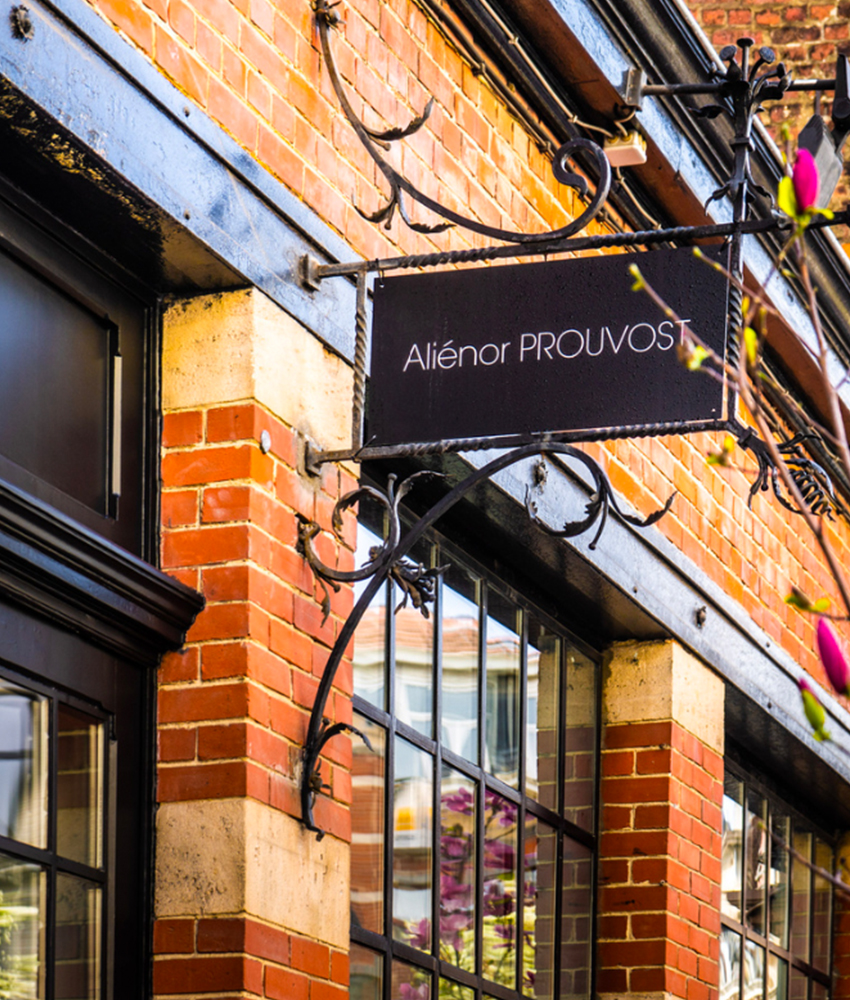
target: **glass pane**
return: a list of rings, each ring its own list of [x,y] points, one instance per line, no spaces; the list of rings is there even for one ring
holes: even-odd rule
[[[350,979],[349,994],[350,1000],[383,1000],[383,968],[381,955],[352,942],[350,953]]]
[[[726,927],[721,929],[720,952],[720,989],[719,993],[721,1000],[740,1000],[741,945],[741,936]]]
[[[380,934],[384,934],[384,826],[386,755],[386,734],[384,729],[367,718],[354,713],[353,723],[370,739],[372,751],[358,738],[353,739],[352,786],[351,907],[352,924]]]
[[[766,800],[756,792],[750,790],[747,795],[746,824],[745,906],[745,923],[758,933],[763,934],[765,930],[765,905],[767,850],[768,835],[765,824],[767,820],[766,807]]]
[[[46,847],[47,827],[47,700],[23,690],[0,679],[0,835],[42,848]]]
[[[814,877],[812,943],[812,964],[822,972],[828,972],[830,968],[830,950],[832,914],[832,884],[815,872]],[[831,847],[816,837],[814,864],[832,875],[833,872],[833,852]]]
[[[103,724],[90,716],[60,703],[58,711],[57,756],[57,853],[95,868],[101,865],[102,836],[103,758]]]
[[[788,1000],[788,983],[787,979],[788,971],[787,962],[773,954],[769,954],[768,962],[767,1000]]]
[[[564,816],[583,829],[593,833],[595,826],[594,795],[595,786],[596,740],[597,668],[595,663],[577,650],[569,647],[566,654],[566,709],[565,732],[565,785]]]
[[[473,781],[444,764],[442,772],[441,795],[440,882],[440,958],[469,971],[475,970],[475,831],[476,827],[475,786]]]
[[[761,1000],[764,988],[765,956],[765,950],[751,941],[746,941],[745,946],[743,968],[742,1000]]]
[[[519,631],[519,612],[517,606],[491,588],[488,592],[488,613],[486,629],[486,715],[485,738],[486,750],[485,769],[512,787],[519,787],[519,742],[521,667],[521,645]]]
[[[721,912],[737,922],[742,922],[741,898],[743,873],[743,783],[732,775],[726,774],[724,781],[724,794],[722,807],[722,883]]]
[[[431,947],[432,875],[433,834],[432,829],[433,794],[433,758],[404,739],[396,737],[395,749],[394,815],[393,830],[393,937],[427,952]]]
[[[808,989],[809,981],[807,976],[798,969],[792,966],[790,970],[789,987],[789,993],[788,1000],[808,1000]]]
[[[356,629],[352,661],[353,667],[353,692],[381,710],[386,708],[386,685],[385,681],[386,663],[386,588],[382,587],[375,596]],[[360,501],[361,513],[357,531],[357,545],[355,559],[356,568],[360,568],[370,561],[370,550],[380,550],[382,542],[376,533],[362,522],[370,516],[365,501]],[[358,600],[369,583],[369,579],[354,583],[354,599]]]
[[[526,794],[536,799],[553,811],[558,809],[558,731],[560,658],[560,639],[542,624],[530,618],[528,625],[527,658]]]
[[[0,854],[0,996],[16,1000],[40,1000],[44,995],[44,906],[45,876],[39,867]]]
[[[475,993],[473,989],[452,981],[441,978],[439,982],[439,994],[440,1000],[475,1000]]]
[[[396,584],[393,588],[392,602],[394,610],[395,638],[395,716],[402,722],[429,737],[433,736],[434,621],[429,607],[427,618],[413,604],[413,600]],[[427,570],[432,564],[432,545],[422,543],[409,554],[413,563],[423,565]]]
[[[771,822],[773,834],[770,845],[771,858],[769,880],[770,928],[770,941],[784,948],[788,948],[789,916],[788,912],[789,902],[788,894],[789,874],[789,857],[786,848],[780,845],[790,843],[790,819],[773,808]]]
[[[56,883],[56,927],[55,994],[56,1000],[100,1000],[101,888],[93,883],[64,873],[58,873]]]
[[[557,862],[557,842],[555,830],[527,812],[524,846],[523,903],[523,943],[521,984],[523,993],[528,997],[547,998],[552,997],[554,974],[555,895]]]
[[[485,790],[483,865],[483,942],[482,973],[488,979],[510,988],[516,988],[517,858],[518,839],[517,805],[492,791]]]
[[[800,857],[792,857],[792,901],[790,950],[793,956],[807,962],[809,958],[809,930],[811,898],[810,893],[811,870],[808,863],[811,859],[812,836],[809,832],[795,827],[793,833],[793,848]],[[792,973],[791,985],[793,994],[795,988],[795,981]]]
[[[392,1000],[431,1000],[431,975],[428,971],[395,960],[392,964],[392,988],[391,992]]]
[[[589,996],[591,975],[591,917],[593,857],[592,850],[564,837],[564,857],[562,903],[561,982],[559,1000],[582,1000]]]
[[[455,753],[473,762],[479,760],[478,737],[479,653],[480,619],[479,603],[480,585],[478,580],[459,567],[452,565],[443,577],[442,598],[442,744]]]
[[[829,991],[826,986],[813,980],[811,981],[811,1000],[828,1000],[829,995]]]

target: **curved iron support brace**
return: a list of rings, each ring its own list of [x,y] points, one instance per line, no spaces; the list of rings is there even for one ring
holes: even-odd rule
[[[806,439],[815,439],[817,435],[801,433],[778,445],[778,450],[783,456],[790,473],[812,513],[834,521],[833,512],[838,506],[830,477],[824,468],[818,463],[804,455],[801,446]],[[752,428],[734,428],[741,431],[738,435],[738,443],[744,449],[751,451],[758,464],[759,471],[749,490],[748,507],[752,508],[752,502],[757,493],[771,488],[778,502],[787,510],[798,515],[803,513],[785,497],[778,471],[766,445]]]
[[[389,538],[380,551],[360,570],[340,571],[324,566],[312,550],[310,540],[319,530],[312,525],[302,525],[302,540],[306,553],[311,551],[310,564],[321,578],[326,572],[329,579],[352,581],[371,578],[344,624],[330,653],[317,692],[302,753],[301,796],[302,823],[321,839],[325,833],[313,821],[313,804],[315,795],[322,787],[319,758],[322,749],[329,739],[348,728],[346,724],[329,725],[324,712],[339,665],[358,625],[373,599],[397,565],[416,544],[427,530],[472,489],[498,472],[526,458],[537,455],[562,455],[579,461],[592,475],[597,490],[588,504],[586,517],[554,534],[573,536],[589,529],[601,518],[601,524],[592,545],[596,543],[605,523],[609,506],[632,525],[646,526],[658,520],[670,507],[672,496],[663,509],[644,519],[623,515],[617,506],[605,475],[594,460],[571,445],[551,442],[529,444],[499,456],[464,479],[424,514],[403,538],[399,538],[397,511],[398,503],[421,473],[416,473],[403,482],[396,492],[394,476],[389,485],[386,497],[369,487],[362,487],[340,499],[338,507],[350,507],[362,494],[377,498],[391,513]],[[534,514],[535,523],[541,523]]]
[[[602,209],[608,196],[612,178],[611,166],[604,152],[596,143],[584,138],[575,138],[564,144],[556,151],[552,165],[553,173],[559,182],[578,190],[582,197],[587,193],[587,181],[580,175],[569,170],[568,164],[576,150],[583,150],[593,157],[599,172],[599,180],[596,191],[587,208],[574,220],[560,229],[542,233],[521,233],[490,226],[449,209],[419,190],[384,160],[378,148],[389,149],[389,143],[411,135],[424,125],[430,114],[434,99],[429,101],[424,112],[405,127],[378,132],[368,129],[355,113],[348,98],[334,60],[330,44],[330,31],[340,20],[334,9],[339,4],[321,0],[313,0],[324,60],[334,89],[343,111],[363,145],[390,185],[389,203],[372,215],[360,214],[372,222],[383,222],[388,228],[397,209],[405,223],[416,232],[437,233],[456,225],[490,238],[518,244],[531,244],[566,238],[583,229]],[[413,223],[408,216],[403,198],[405,194],[449,222],[432,226]]]

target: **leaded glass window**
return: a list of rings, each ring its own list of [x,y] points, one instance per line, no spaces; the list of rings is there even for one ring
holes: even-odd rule
[[[833,887],[818,871],[834,872],[833,842],[809,820],[790,809],[764,788],[727,764],[722,813],[721,979],[720,1000],[825,1000],[830,990]]]
[[[594,655],[514,588],[433,534],[412,555],[427,566],[449,565],[438,585],[435,605],[427,618],[409,604],[393,614],[403,597],[392,583],[376,597],[356,632],[353,658],[355,725],[368,735],[372,749],[354,740],[351,908],[352,916],[351,995],[359,1000],[490,1000],[584,998],[590,996],[597,752],[598,661]],[[382,534],[382,525],[362,509],[356,565],[363,565]]]

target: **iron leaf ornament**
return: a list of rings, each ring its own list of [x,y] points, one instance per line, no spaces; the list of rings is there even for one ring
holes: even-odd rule
[[[339,3],[330,3],[326,0],[313,0],[313,7],[319,31],[323,56],[333,88],[342,109],[361,142],[383,175],[390,189],[386,204],[371,214],[356,209],[364,219],[390,227],[397,211],[405,224],[414,231],[425,234],[437,234],[456,225],[494,240],[526,245],[564,239],[584,229],[603,208],[610,190],[612,175],[610,163],[601,147],[589,139],[576,137],[560,146],[555,153],[552,162],[553,173],[559,183],[577,190],[582,198],[588,194],[587,180],[569,166],[575,156],[582,153],[592,159],[599,176],[596,190],[586,208],[576,219],[558,229],[540,233],[517,232],[487,225],[478,220],[454,211],[421,191],[387,162],[381,151],[389,151],[393,143],[413,135],[429,121],[435,99],[430,97],[422,113],[412,119],[408,125],[379,131],[368,128],[353,110],[334,59],[330,39],[331,32],[340,24]],[[417,223],[411,219],[405,198],[411,199],[446,221],[433,224]]]

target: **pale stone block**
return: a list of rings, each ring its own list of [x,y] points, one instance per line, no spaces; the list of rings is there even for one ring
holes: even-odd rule
[[[330,836],[319,842],[297,820],[269,806],[249,799],[223,799],[161,804],[157,817],[155,913],[157,917],[196,916],[244,913],[338,948],[348,948],[349,922],[350,846]]]
[[[165,311],[163,322],[162,392],[164,409],[180,409],[254,399],[320,447],[329,450],[347,448],[351,442],[353,370],[346,362],[326,348],[315,336],[261,292],[251,289],[220,293],[174,302]]]
[[[606,724],[616,724],[672,720],[696,736],[705,744],[722,754],[724,745],[724,685],[722,679],[698,659],[672,640],[652,642],[624,642],[613,645],[606,656],[603,684],[603,717]]]

